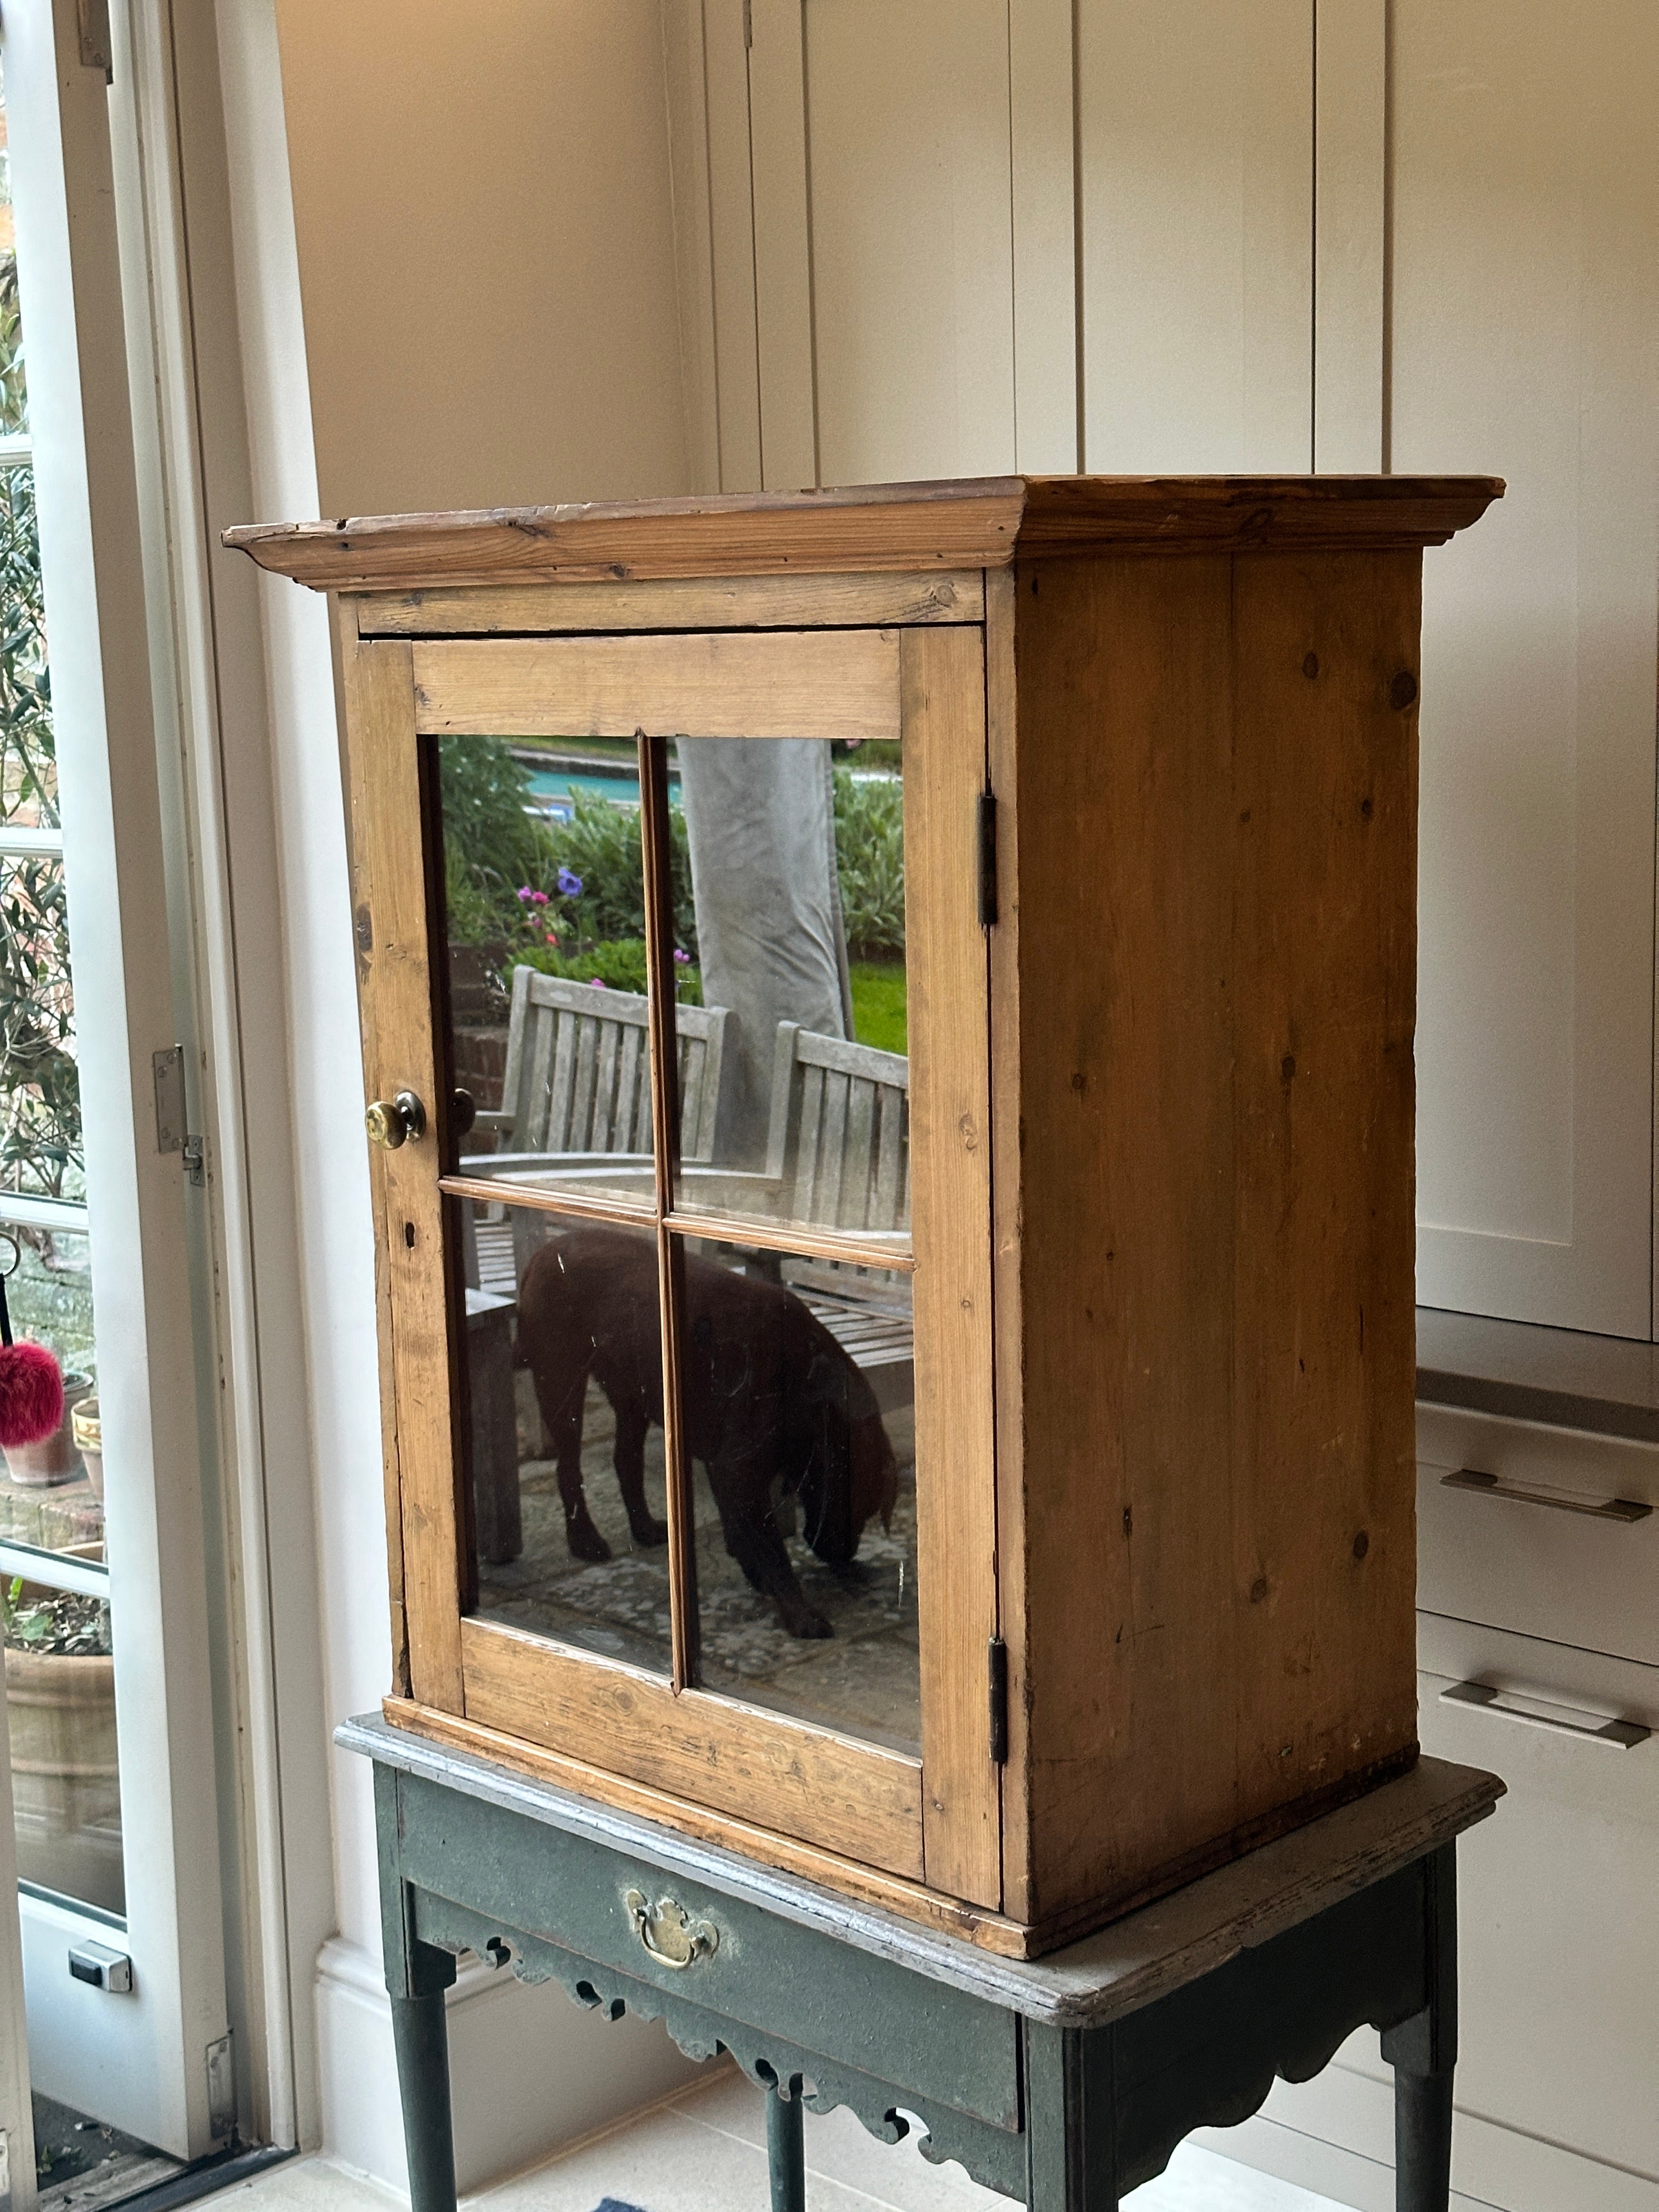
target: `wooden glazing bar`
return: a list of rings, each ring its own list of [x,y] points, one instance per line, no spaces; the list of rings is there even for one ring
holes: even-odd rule
[[[681,1321],[684,1310],[683,1250],[667,1227],[679,1159],[678,1058],[672,922],[672,855],[665,739],[640,732],[637,738],[642,841],[652,1121],[657,1216],[658,1280],[663,1358],[665,1457],[667,1502],[672,1686],[677,1695],[696,1680],[698,1644],[695,1542],[689,1462],[684,1450],[679,1359]]]
[[[682,1235],[710,1241],[908,1273],[915,1269],[914,1252],[908,1237],[840,1231],[811,1222],[710,1212],[705,1214],[681,1205],[667,1215],[666,1226]]]
[[[652,1201],[631,1201],[619,1197],[551,1191],[533,1186],[520,1186],[507,1179],[458,1175],[441,1176],[438,1187],[445,1195],[561,1214],[580,1219],[611,1221],[628,1225],[650,1224],[656,1218],[656,1207]]]

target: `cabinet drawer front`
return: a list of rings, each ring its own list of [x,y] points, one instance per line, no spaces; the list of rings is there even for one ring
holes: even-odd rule
[[[1437,1408],[1419,1409],[1419,1604],[1430,1612],[1659,1666],[1659,1509],[1640,1520],[1581,1510],[1620,1502],[1659,1507],[1659,1448]],[[1496,1478],[1498,1487],[1484,1490],[1448,1485],[1445,1478],[1465,1471]],[[1539,1493],[1525,1499],[1504,1494],[1513,1488]]]
[[[918,2095],[1010,2130],[1019,2126],[1016,2019],[997,2007],[721,1893],[701,1881],[413,1778],[399,1778],[399,1873],[421,1891],[415,1926],[422,1941],[477,1945],[490,1932],[518,1933],[865,2073],[882,2051],[907,2050],[907,2086]],[[696,1936],[690,1963],[671,1963],[687,1925]],[[650,1923],[642,1932],[638,1899]]]
[[[1655,2053],[1659,2051],[1659,1918],[1652,1902],[1659,1853],[1659,1735],[1628,1751],[1581,1736],[1515,1724],[1498,1713],[1443,1700],[1445,1688],[1472,1677],[1561,1706],[1622,1715],[1659,1729],[1659,1672],[1452,1622],[1424,1621],[1420,1730],[1425,1752],[1494,1769],[1510,1785],[1495,1816],[1459,1843],[1460,2048],[1458,2108],[1640,2174],[1659,2179],[1659,2098],[1655,2095]]]

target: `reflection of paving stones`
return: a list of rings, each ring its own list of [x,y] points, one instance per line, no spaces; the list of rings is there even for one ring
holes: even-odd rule
[[[871,1524],[849,1571],[839,1576],[822,1565],[799,1534],[787,1538],[789,1553],[807,1598],[835,1626],[832,1639],[794,1639],[783,1629],[769,1601],[754,1591],[726,1550],[717,1510],[701,1465],[693,1470],[702,1676],[705,1686],[834,1726],[913,1745],[919,1740],[919,1655],[915,1582],[915,1503],[908,1421],[893,1421],[893,1441],[903,1468],[891,1531]],[[525,1551],[510,1565],[480,1568],[480,1602],[493,1616],[518,1626],[661,1671],[667,1667],[670,1621],[666,1551],[634,1551],[611,1462],[613,1432],[607,1407],[591,1399],[583,1449],[584,1492],[592,1519],[614,1553],[604,1564],[574,1561],[568,1553],[555,1470],[550,1462],[528,1462],[520,1470]],[[647,1494],[653,1513],[665,1517],[661,1433],[653,1430],[647,1449]]]

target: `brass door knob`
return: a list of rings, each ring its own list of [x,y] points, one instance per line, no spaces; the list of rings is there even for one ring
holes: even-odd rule
[[[417,1095],[408,1090],[399,1090],[391,1102],[375,1101],[368,1107],[364,1116],[367,1133],[373,1142],[387,1149],[397,1149],[407,1140],[422,1139],[427,1130],[426,1108]]]

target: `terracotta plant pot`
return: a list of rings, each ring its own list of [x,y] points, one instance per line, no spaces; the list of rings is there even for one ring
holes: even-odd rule
[[[75,1408],[92,1396],[95,1387],[90,1376],[72,1371],[64,1375],[64,1412],[58,1431],[33,1443],[5,1447],[4,1455],[9,1478],[14,1484],[26,1487],[55,1487],[76,1480],[81,1472],[81,1456],[71,1430]]]

